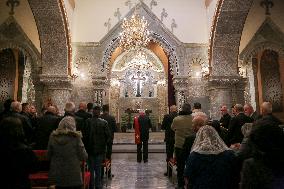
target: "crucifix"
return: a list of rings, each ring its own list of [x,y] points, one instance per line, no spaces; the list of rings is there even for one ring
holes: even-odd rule
[[[265,14],[267,15],[270,15],[270,10],[268,10],[274,6],[274,5],[273,1],[269,0],[262,0],[260,3],[261,7],[263,7],[264,8],[265,6],[265,12],[266,10]]]
[[[110,31],[111,25],[111,18],[109,18],[107,22],[104,23],[104,26],[107,27],[108,33]]]
[[[116,11],[115,10],[114,16],[118,18],[118,21],[122,20],[121,19],[121,15],[120,10],[118,7]]]
[[[132,79],[131,77],[132,81],[135,81],[136,79],[137,83],[136,97],[141,97],[141,81],[145,81],[147,79],[144,77],[139,76],[141,75],[141,72],[139,71],[137,71],[137,77],[133,76],[132,75]]]
[[[20,3],[19,0],[7,0],[6,5],[9,7],[11,7],[11,9],[9,13],[10,15],[14,15],[14,8],[18,6],[19,6]]]
[[[161,18],[161,22],[163,22],[164,18],[165,18],[169,15],[168,14],[165,9],[165,8],[162,9]]]

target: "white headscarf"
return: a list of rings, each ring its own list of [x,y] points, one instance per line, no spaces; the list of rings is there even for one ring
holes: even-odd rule
[[[76,130],[76,124],[75,119],[71,116],[67,116],[63,118],[59,123],[58,128],[54,131],[53,132],[54,135],[61,135],[68,134],[81,136],[81,132],[77,131]]]
[[[196,152],[202,154],[218,154],[223,152],[227,150],[230,150],[224,142],[220,137],[216,130],[212,127],[207,125],[200,128],[197,133],[196,136],[194,143],[192,147],[191,152]]]

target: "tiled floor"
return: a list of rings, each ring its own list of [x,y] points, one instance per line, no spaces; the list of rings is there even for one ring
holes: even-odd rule
[[[147,163],[136,163],[136,153],[114,153],[112,159],[112,172],[115,176],[108,183],[108,189],[173,189],[174,186],[167,177],[162,174],[166,171],[165,153],[149,153],[149,158]]]

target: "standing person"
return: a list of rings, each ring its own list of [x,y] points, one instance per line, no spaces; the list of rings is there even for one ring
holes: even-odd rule
[[[239,145],[242,141],[244,136],[243,135],[241,131],[241,127],[246,123],[252,123],[253,121],[253,119],[245,115],[244,112],[243,106],[240,104],[236,104],[235,107],[235,112],[236,116],[232,118],[229,125],[228,136],[228,142],[229,146],[232,145]]]
[[[173,130],[171,129],[171,125],[173,121],[174,118],[178,115],[177,110],[177,109],[176,105],[172,105],[171,107],[170,105],[170,113],[165,115],[162,122],[161,128],[164,130],[165,130],[165,134],[166,150],[167,157],[166,159],[167,163],[171,158],[173,158],[174,149],[174,145],[175,141],[174,140],[175,134]],[[168,170],[168,165],[167,168],[167,172],[164,173],[165,176],[171,176],[172,174],[172,169]]]
[[[195,113],[200,112],[202,112],[201,105],[199,102],[195,102],[193,105],[192,115],[194,118],[195,114]]]
[[[42,150],[47,149],[47,148],[49,137],[52,132],[52,131],[56,130],[60,121],[60,119],[56,114],[56,110],[54,106],[48,106],[47,109],[46,113],[42,116],[38,118],[38,126],[35,131],[35,149]]]
[[[249,137],[249,141],[251,144],[253,153],[251,154],[253,158],[246,159],[243,164],[241,175],[241,189],[280,189],[284,188],[284,137],[283,130],[279,126],[274,123],[268,120],[264,120],[255,124],[251,132]]]
[[[175,153],[177,164],[177,172],[178,188],[184,188],[184,179],[183,174],[184,170],[185,162],[183,147],[186,136],[187,137],[193,134],[192,123],[191,107],[190,104],[186,103],[182,105],[182,110],[179,115],[180,116],[175,117],[171,126],[172,130],[175,131]]]
[[[220,110],[222,116],[220,120],[220,122],[219,120],[221,126],[227,129],[229,128],[229,124],[231,119],[231,117],[228,112],[227,106],[223,105]]]
[[[258,116],[256,110],[255,112],[251,104],[245,104],[244,107],[244,113],[249,117],[251,117],[255,122],[257,120]]]
[[[21,102],[15,101],[11,103],[11,116],[14,117],[19,118],[21,120],[23,128],[27,143],[30,145],[33,143],[34,139],[34,131],[31,124],[26,116],[25,116],[21,114],[22,108]]]
[[[269,102],[263,102],[261,106],[261,117],[260,119],[256,121],[256,123],[266,121],[270,122],[270,124],[281,125],[282,123],[279,119],[272,114],[273,110],[272,108],[272,104]]]
[[[87,111],[87,104],[85,102],[81,102],[79,105],[79,109],[75,114],[75,115],[84,119],[84,120],[88,120],[87,119],[92,117],[93,116],[89,113],[85,111]]]
[[[11,113],[11,109],[10,111],[11,103],[15,100],[9,99],[8,99],[4,102],[4,106],[3,104],[4,108],[4,109],[0,114],[0,121],[6,117],[8,117]]]
[[[81,189],[83,185],[81,169],[81,162],[86,160],[88,156],[84,147],[82,140],[81,141],[82,135],[80,131],[76,131],[76,126],[75,119],[70,116],[65,116],[60,122],[57,130],[53,131],[49,138],[48,147],[48,157],[50,160],[49,181],[56,184],[56,189]]]
[[[36,157],[31,148],[26,145],[23,141],[24,137],[25,137],[21,120],[18,118],[8,116],[3,119],[0,123],[0,145],[1,151],[0,164],[1,170],[0,168],[1,178],[1,188],[6,189],[31,189],[31,184],[29,178],[29,174],[36,172],[36,168],[38,163]]]
[[[94,106],[93,111],[93,117],[87,120],[86,123],[86,128],[88,131],[87,141],[86,148],[89,155],[89,167],[91,174],[89,189],[94,189],[94,185],[96,189],[102,189],[101,170],[101,164],[105,157],[106,153],[107,146],[110,145],[111,141],[111,136],[107,121],[103,120],[104,119],[99,118],[101,109],[100,106]]]
[[[87,104],[87,113],[91,114],[91,116],[93,112],[93,108],[94,104],[90,102],[88,103]]]
[[[139,164],[142,160],[142,145],[143,147],[143,159],[144,163],[148,162],[148,147],[149,133],[149,129],[153,127],[152,126],[151,121],[149,117],[145,115],[145,111],[144,110],[140,110],[138,118],[134,118],[138,121],[140,136],[139,135],[140,140],[140,144],[138,141],[137,146],[137,162],[139,162]],[[136,125],[135,122],[134,125]]]
[[[187,160],[186,165],[184,172],[185,177],[187,182],[187,188],[194,189],[204,188],[205,189],[234,189],[238,188],[238,180],[235,179],[237,175],[237,169],[236,158],[233,151],[229,149],[213,127],[209,126],[203,126],[197,131],[196,138],[192,147],[191,152]]]
[[[114,132],[116,132],[116,122],[115,118],[111,115],[109,113],[109,106],[107,103],[105,106],[104,104],[102,108],[103,112],[100,116],[100,118],[104,119],[108,123],[108,127],[111,133],[111,140],[108,146],[107,147],[106,158],[110,160],[111,160],[112,150],[113,141],[114,137]],[[114,176],[111,172],[111,169],[110,169],[107,176],[110,178],[112,178]]]

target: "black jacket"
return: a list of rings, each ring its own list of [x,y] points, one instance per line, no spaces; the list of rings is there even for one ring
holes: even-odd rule
[[[221,126],[227,129],[229,128],[229,124],[231,119],[231,117],[228,113],[224,115],[223,115],[220,120],[219,123],[220,121]]]
[[[148,141],[149,139],[149,129],[153,127],[152,126],[151,121],[149,117],[145,115],[140,115],[138,119],[138,120],[140,127],[140,135],[141,141]]]
[[[111,134],[106,121],[100,118],[99,118],[94,117],[87,120],[86,121],[87,136],[87,141],[85,145],[86,151],[87,149],[88,154],[92,155],[105,154],[107,145],[110,145],[111,141]]]
[[[84,119],[85,120],[89,119],[87,118],[92,118],[92,115],[91,114],[86,112],[87,111],[82,110],[78,110],[75,114],[75,115]]]
[[[236,116],[232,118],[231,119],[229,126],[228,137],[229,145],[236,143],[241,143],[244,136],[243,135],[241,131],[241,127],[246,123],[252,123],[253,121],[253,119],[252,118],[247,116],[242,112]]]
[[[112,138],[112,140],[114,136],[114,132],[116,132],[116,122],[115,118],[107,113],[105,113],[101,115],[100,118],[104,119],[106,122],[107,120],[108,126],[111,132]]]
[[[178,115],[177,112],[172,112],[172,113],[165,115],[162,122],[161,129],[165,130],[165,142],[168,143],[174,143],[175,133],[171,128],[171,124],[172,124],[174,118]]]
[[[48,142],[49,138],[50,135],[53,130],[57,129],[60,119],[61,118],[57,116],[52,113],[48,112],[46,112],[43,116],[38,118],[38,124],[37,122],[38,127],[36,129],[35,133],[36,133],[35,137],[36,141],[35,139],[36,144],[35,145],[35,149],[47,149]]]

